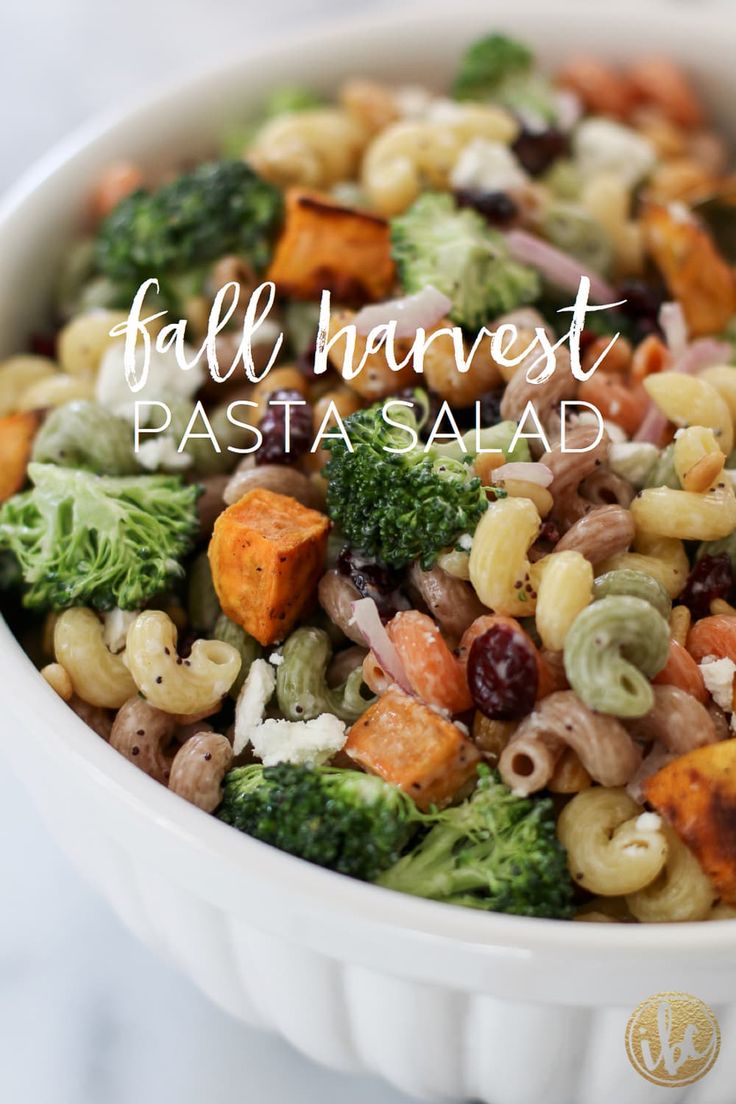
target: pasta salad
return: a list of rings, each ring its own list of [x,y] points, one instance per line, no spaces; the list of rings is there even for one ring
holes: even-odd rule
[[[49,685],[104,741],[158,783],[238,830],[310,862],[397,891],[474,909],[589,922],[666,922],[736,918],[736,279],[736,191],[726,142],[712,125],[688,75],[667,58],[644,58],[623,69],[583,56],[545,74],[526,45],[494,33],[469,46],[447,91],[351,78],[330,102],[304,88],[278,89],[252,118],[225,133],[210,159],[154,171],[129,162],[111,165],[91,187],[87,221],[65,263],[49,328],[0,365],[0,596],[4,613]]]

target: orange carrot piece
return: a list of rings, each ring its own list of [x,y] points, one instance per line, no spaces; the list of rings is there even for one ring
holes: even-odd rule
[[[627,78],[599,59],[585,56],[571,58],[557,75],[557,83],[574,92],[590,112],[612,116],[624,119],[630,114],[634,101],[631,85]]]
[[[687,650],[696,662],[700,662],[707,656],[714,656],[718,658],[729,658],[736,663],[736,618],[723,615],[716,615],[703,618],[693,624],[688,634],[686,644]]]
[[[598,371],[580,385],[578,396],[580,400],[588,402],[597,407],[604,419],[609,420],[622,427],[627,433],[632,434],[638,429],[648,408],[649,402],[648,396],[641,385],[633,385],[623,382],[615,374],[606,374]]]
[[[670,639],[668,659],[664,667],[652,680],[655,684],[673,685],[692,695],[700,702],[707,703],[709,696],[700,670],[696,661],[684,647],[675,640]]]
[[[430,617],[416,610],[398,612],[387,626],[387,631],[399,654],[410,685],[415,694],[424,702],[456,714],[472,708],[473,702],[469,691],[463,666],[451,652],[442,636],[438,627]]]
[[[688,78],[681,68],[668,58],[656,57],[639,59],[628,71],[627,76],[634,95],[641,101],[654,105],[673,123],[686,129],[696,129],[704,124],[704,113],[702,104]]]
[[[639,343],[634,350],[631,363],[630,375],[633,381],[641,383],[648,375],[667,370],[672,367],[672,356],[669,350],[660,337],[654,334],[650,334]]]
[[[139,167],[131,162],[120,162],[111,165],[104,170],[91,194],[90,201],[91,214],[96,221],[101,221],[124,199],[143,186],[144,180],[143,175]]]

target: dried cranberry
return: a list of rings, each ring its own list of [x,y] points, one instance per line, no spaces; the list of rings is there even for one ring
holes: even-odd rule
[[[309,346],[302,351],[296,359],[295,365],[299,372],[307,379],[311,381],[318,378],[314,369],[314,364],[316,349],[316,342],[311,342]]]
[[[347,545],[339,553],[336,566],[339,572],[349,578],[362,597],[372,598],[375,602],[382,620],[387,620],[400,610],[408,608],[409,603],[400,590],[403,577],[399,572],[372,559],[360,550]]]
[[[625,300],[619,309],[621,313],[634,327],[635,337],[642,338],[651,333],[660,334],[658,318],[660,308],[665,299],[665,292],[663,288],[649,284],[637,279],[629,279],[620,284],[616,292],[616,300]]]
[[[480,423],[482,427],[488,427],[496,425],[502,420],[501,415],[501,403],[505,389],[503,387],[496,390],[485,392],[480,398]]]
[[[31,353],[35,355],[52,359],[56,359],[57,353],[57,337],[56,333],[36,333],[31,336],[29,344]]]
[[[475,639],[471,647],[468,659],[467,671],[469,688],[474,702],[479,711],[491,719],[508,720],[524,716],[533,710],[538,686],[538,668],[533,644],[524,633],[504,624],[497,624]]]
[[[566,135],[556,128],[535,129],[522,127],[521,133],[512,145],[512,149],[525,170],[532,176],[539,176],[549,168],[551,164],[566,153],[568,149],[568,141]]]
[[[554,521],[546,520],[542,524],[538,539],[546,541],[554,545],[559,542],[561,535],[558,525]]]
[[[549,520],[545,520],[542,525],[538,536],[536,540],[529,549],[528,556],[531,562],[537,562],[551,552],[560,539],[561,534],[557,525],[554,521]]]
[[[711,602],[717,598],[725,598],[730,594],[734,584],[734,576],[730,558],[726,552],[713,556],[704,556],[692,569],[679,601],[688,607],[695,620],[709,615]]]
[[[255,454],[256,465],[277,463],[288,464],[297,459],[311,447],[313,435],[312,412],[309,404],[304,404],[303,396],[297,391],[292,389],[279,389],[268,395],[268,402],[297,402],[305,405],[289,406],[289,451],[286,451],[286,407],[281,405],[268,405],[259,425],[263,438],[263,443]]]
[[[495,226],[506,227],[515,221],[519,214],[519,207],[516,201],[507,193],[503,191],[483,191],[476,189],[467,188],[457,190],[454,195],[459,206],[471,208],[475,210]]]
[[[600,335],[593,330],[587,327],[582,329],[579,339],[580,353],[585,354],[590,347],[599,339]]]

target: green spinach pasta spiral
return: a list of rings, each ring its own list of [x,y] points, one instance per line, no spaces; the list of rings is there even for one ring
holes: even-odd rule
[[[224,614],[219,615],[210,634],[212,639],[219,640],[231,645],[237,650],[241,657],[241,666],[237,677],[230,690],[231,697],[237,698],[253,662],[262,656],[263,650],[259,643],[243,629]]]
[[[598,600],[612,596],[628,596],[642,599],[650,603],[664,619],[668,619],[671,611],[672,602],[666,590],[658,580],[642,572],[624,568],[605,573],[596,579],[593,586],[594,600]]]
[[[294,631],[283,646],[283,659],[277,670],[277,696],[280,709],[288,720],[310,720],[324,713],[331,713],[348,723],[352,723],[363,713],[371,702],[361,694],[362,670],[359,666],[340,687],[331,688],[327,685],[326,672],[332,651],[328,636],[323,630],[313,627],[303,627]]]
[[[656,675],[666,663],[669,644],[668,623],[651,603],[642,598],[625,595],[613,595],[594,602],[579,614],[569,631],[565,642],[564,663],[568,681],[583,702],[594,710],[620,717],[640,717],[653,707],[654,697],[649,679]]]

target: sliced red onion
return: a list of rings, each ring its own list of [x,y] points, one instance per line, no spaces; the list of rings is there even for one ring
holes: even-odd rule
[[[493,471],[491,475],[492,483],[501,482],[509,479],[523,481],[537,484],[542,487],[546,488],[552,483],[554,476],[550,468],[544,464],[533,462],[512,462],[503,465]]]
[[[396,322],[395,336],[399,338],[413,337],[419,327],[428,329],[448,313],[452,306],[452,300],[432,286],[428,285],[419,292],[403,297],[363,307],[356,315],[354,321],[357,333],[365,336],[375,327],[387,324],[392,321]]]
[[[555,90],[554,99],[557,127],[565,133],[571,131],[580,120],[584,112],[583,104],[578,96],[570,90],[565,88]]]
[[[684,313],[681,306],[678,302],[665,302],[660,307],[658,321],[664,335],[667,346],[675,359],[681,358],[687,348],[688,334],[688,328]]]
[[[728,343],[712,338],[700,338],[691,342],[684,351],[678,363],[674,366],[673,370],[687,374],[694,374],[706,368],[730,363],[732,356],[732,349]]]
[[[667,419],[659,410],[651,400],[648,409],[636,433],[632,439],[633,441],[643,443],[650,443],[658,445],[667,423]]]
[[[543,276],[556,285],[572,292],[577,292],[581,277],[587,276],[590,282],[590,299],[598,303],[612,303],[616,301],[616,290],[601,277],[585,269],[577,259],[525,231],[515,229],[506,233],[505,238],[510,254],[514,260],[537,269]]]
[[[363,598],[352,603],[352,622],[361,631],[382,669],[405,693],[412,694],[411,687],[398,652],[381,621],[375,601],[370,598]]]

